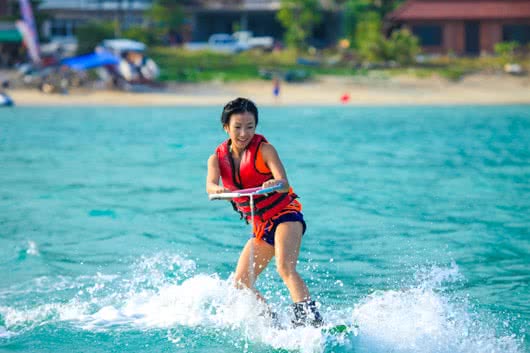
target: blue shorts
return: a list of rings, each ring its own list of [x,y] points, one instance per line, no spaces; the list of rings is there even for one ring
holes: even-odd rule
[[[303,214],[300,212],[289,212],[279,217],[273,221],[273,225],[270,230],[264,232],[262,239],[269,244],[273,246],[275,245],[275,231],[279,224],[287,222],[301,222],[303,228],[302,235],[305,234],[306,228],[306,224],[304,220]],[[255,238],[255,233],[251,236]]]

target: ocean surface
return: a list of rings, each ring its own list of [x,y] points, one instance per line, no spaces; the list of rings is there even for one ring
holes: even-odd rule
[[[280,153],[291,183],[303,204],[308,230],[304,236],[298,268],[329,325],[346,324],[351,328],[345,335],[329,335],[316,328],[278,329],[259,313],[260,304],[247,292],[233,289],[230,276],[250,231],[226,201],[209,201],[205,192],[206,160],[225,136],[219,122],[221,107],[135,108],[91,107],[78,108],[17,107],[0,111],[0,352],[212,352],[513,353],[530,352],[530,106],[398,107],[349,107],[271,107],[261,109],[258,132],[264,134]],[[286,326],[290,321],[290,298],[272,263],[256,284]]]

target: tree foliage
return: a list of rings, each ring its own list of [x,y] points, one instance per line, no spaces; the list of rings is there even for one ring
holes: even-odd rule
[[[358,24],[361,19],[363,14],[366,13],[367,9],[369,8],[370,0],[350,0],[345,2],[343,9],[344,18],[343,23],[343,31],[345,35],[350,41],[350,42],[354,43]]]
[[[394,10],[406,0],[336,0],[337,3],[343,7],[346,12],[355,13],[353,14],[361,15],[367,11],[372,11],[377,13],[380,18],[384,18],[387,14]]]
[[[114,35],[117,24],[114,22],[92,21],[93,22],[88,22],[82,25],[77,29],[76,36],[78,40],[78,53],[83,54],[92,52],[94,49],[102,40],[107,39],[114,38]]]
[[[403,0],[369,0],[372,9],[378,13],[381,18],[383,18],[389,13],[395,9],[402,3],[405,1]]]
[[[502,42],[495,44],[494,49],[495,53],[500,57],[501,57],[504,64],[511,63],[515,61],[516,53],[520,46],[519,42],[514,41],[510,41],[512,42]]]
[[[361,24],[366,27],[366,21],[374,21],[377,16],[378,21],[382,21],[386,15],[397,8],[405,0],[346,0],[338,1],[342,6],[344,15],[343,27],[344,25],[343,31],[346,37],[356,46],[355,44],[357,29],[357,25]]]
[[[181,4],[181,1],[177,0],[154,0],[151,8],[146,11],[146,17],[149,22],[149,27],[155,32],[153,33],[160,41],[171,33],[175,33],[179,31],[184,21],[185,17]]]
[[[127,29],[123,31],[122,36],[129,39],[138,41],[147,44],[147,45],[152,44],[157,44],[158,40],[155,33],[151,29],[140,26],[135,26]]]
[[[381,51],[384,49],[382,43],[381,22],[377,13],[373,12],[368,12],[356,23],[354,38],[354,46],[357,50],[361,58],[367,61],[377,61],[380,57],[385,55]]]
[[[407,29],[395,30],[387,40],[382,31],[382,23],[377,12],[367,12],[357,25],[355,35],[356,48],[361,59],[367,62],[386,62],[393,61],[401,65],[409,65],[414,63],[416,55],[420,52],[419,40]]]
[[[281,6],[277,16],[278,19],[282,25],[286,30],[284,39],[288,46],[298,49],[304,49],[307,45],[307,39],[311,36],[313,29],[322,19],[320,3],[318,0],[281,0]]]
[[[399,64],[403,66],[410,65],[414,64],[416,56],[420,53],[419,39],[412,34],[408,29],[402,29],[393,32],[388,40],[387,40],[389,48],[390,60],[394,60]]]

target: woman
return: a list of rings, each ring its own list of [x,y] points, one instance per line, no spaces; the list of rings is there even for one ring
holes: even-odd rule
[[[258,122],[258,110],[253,102],[244,98],[238,98],[225,105],[221,117],[221,123],[229,138],[219,146],[208,161],[208,170],[206,189],[209,194],[218,193],[259,186],[269,187],[281,184],[283,188],[266,196],[255,196],[253,237],[248,240],[240,256],[235,273],[236,286],[253,289],[260,300],[265,300],[254,287],[255,280],[275,255],[277,271],[287,287],[293,302],[294,318],[292,323],[296,326],[310,325],[322,326],[322,318],[310,296],[307,286],[296,270],[302,236],[305,232],[306,226],[301,210],[301,204],[296,200],[297,196],[290,187],[285,170],[276,150],[264,137],[255,133]],[[239,198],[232,201],[234,207],[248,223],[251,219],[251,212],[248,198]],[[253,261],[253,269],[249,268]],[[218,184],[221,178],[222,186]]]

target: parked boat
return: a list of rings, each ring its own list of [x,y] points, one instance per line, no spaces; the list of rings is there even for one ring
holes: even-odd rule
[[[9,107],[10,106],[14,106],[14,102],[11,98],[11,97],[6,94],[7,93],[0,92],[0,107],[4,107],[5,106]]]

